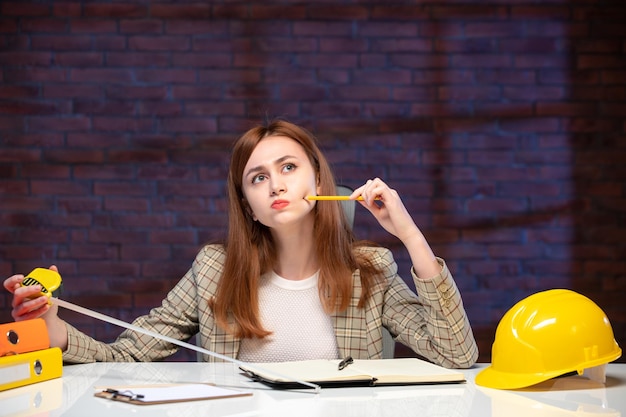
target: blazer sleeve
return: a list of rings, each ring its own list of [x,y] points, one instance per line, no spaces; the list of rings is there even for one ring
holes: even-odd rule
[[[154,308],[146,315],[139,317],[132,323],[139,327],[176,339],[184,341],[188,340],[198,332],[198,274],[201,270],[206,285],[210,286],[212,280],[216,281],[219,277],[223,252],[210,245],[199,252],[190,269],[167,295],[159,307]],[[178,346],[132,330],[124,330],[113,343],[105,343],[94,339],[70,325],[66,324],[68,335],[68,348],[63,354],[64,363],[81,363],[113,361],[120,362],[145,361],[154,361],[168,357],[178,350]],[[213,270],[217,273],[207,276],[206,272]],[[206,268],[212,264],[216,264],[215,268]]]
[[[397,340],[409,347],[418,354],[435,363],[448,368],[466,368],[472,366],[478,358],[478,350],[468,318],[464,308],[460,293],[446,264],[442,259],[436,258],[442,267],[440,274],[429,279],[419,279],[411,267],[411,272],[417,294],[412,291],[397,273],[397,266],[390,251],[383,250],[381,262],[386,275],[387,287],[384,295],[383,316],[383,324]]]

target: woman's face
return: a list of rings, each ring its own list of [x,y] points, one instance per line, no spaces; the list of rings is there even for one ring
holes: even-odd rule
[[[315,203],[304,199],[305,196],[317,194],[317,175],[306,153],[301,145],[292,139],[284,136],[270,136],[261,140],[252,153],[244,169],[242,181],[242,190],[253,218],[268,227],[274,228],[295,223],[300,221],[312,212]]]

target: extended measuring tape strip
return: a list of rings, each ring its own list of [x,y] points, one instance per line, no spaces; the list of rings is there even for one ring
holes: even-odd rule
[[[51,301],[59,306],[102,321],[128,329],[195,351],[224,360],[245,368],[251,368],[251,366],[245,362],[226,356],[168,336],[162,335],[158,333],[88,309],[52,296],[52,292],[61,286],[61,277],[57,272],[47,269],[41,268],[37,268],[24,278],[22,285],[25,286],[38,284],[42,286],[42,292],[38,295],[45,295],[49,297]],[[259,370],[270,373],[276,376],[314,389],[315,393],[319,393],[322,388],[318,385],[306,381],[296,380],[290,377],[259,368]]]

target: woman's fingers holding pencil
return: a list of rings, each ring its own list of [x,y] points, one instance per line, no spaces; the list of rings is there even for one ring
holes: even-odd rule
[[[358,195],[362,195],[364,200],[358,202],[363,206],[373,215],[385,230],[402,240],[408,235],[413,234],[418,229],[403,203],[397,191],[391,188],[379,178],[367,181],[364,185],[356,189],[351,197]]]
[[[358,188],[352,193],[351,198],[355,198],[362,197],[363,201],[369,206],[373,205],[375,200],[385,201],[385,197],[389,198],[392,196],[386,195],[389,191],[393,191],[381,180],[378,178],[368,180],[365,184]]]

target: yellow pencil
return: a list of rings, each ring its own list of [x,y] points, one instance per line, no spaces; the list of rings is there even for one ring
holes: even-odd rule
[[[308,200],[329,201],[341,201],[350,200],[349,196],[313,196],[309,195],[311,196],[307,196],[304,198]],[[363,201],[363,196],[359,196],[355,199],[358,200]],[[374,200],[380,200],[379,196]]]

